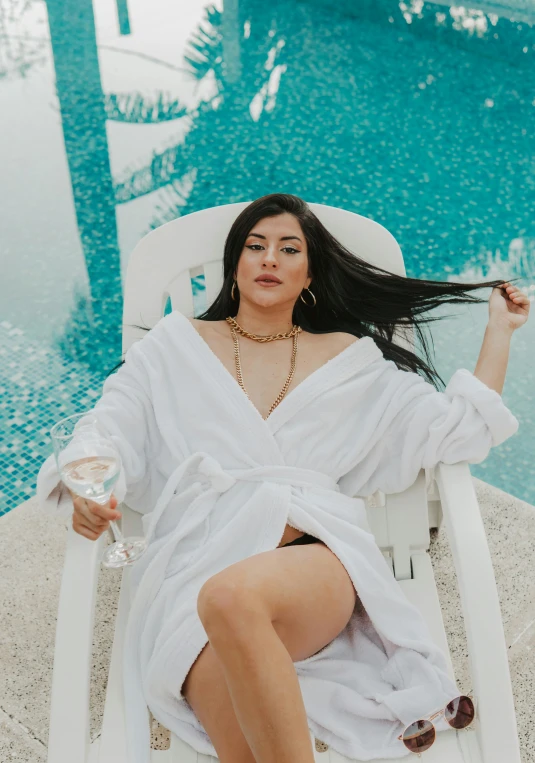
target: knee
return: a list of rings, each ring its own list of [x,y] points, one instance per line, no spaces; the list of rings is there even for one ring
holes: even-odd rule
[[[244,614],[248,612],[252,614],[255,610],[253,593],[245,583],[241,583],[227,576],[215,575],[207,580],[200,589],[197,600],[197,611],[200,619],[207,632],[214,627],[229,624],[234,624],[239,620],[243,620]]]

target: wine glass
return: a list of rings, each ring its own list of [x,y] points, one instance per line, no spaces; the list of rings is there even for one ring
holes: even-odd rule
[[[122,466],[120,455],[112,441],[102,430],[95,415],[89,412],[84,412],[67,417],[56,423],[50,431],[57,468],[63,483],[74,493],[87,499],[103,505],[108,502],[119,477]],[[140,558],[147,548],[147,543],[144,537],[124,537],[117,524],[110,519],[110,526],[116,541],[104,550],[101,561],[105,568],[118,568],[132,564]]]

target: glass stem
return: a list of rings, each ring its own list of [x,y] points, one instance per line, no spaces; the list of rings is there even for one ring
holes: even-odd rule
[[[126,540],[125,539],[119,527],[115,521],[110,520],[110,526],[112,530],[115,540],[115,541],[119,542],[123,542]]]

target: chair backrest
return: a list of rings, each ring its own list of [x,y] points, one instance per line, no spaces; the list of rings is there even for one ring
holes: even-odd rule
[[[123,354],[136,341],[147,334],[135,325],[152,328],[164,315],[169,299],[173,310],[178,310],[189,317],[194,317],[194,296],[192,279],[204,273],[205,283],[205,305],[210,305],[217,296],[223,284],[222,260],[225,240],[235,219],[252,202],[240,202],[205,209],[176,219],[155,229],[141,239],[131,254],[127,269],[124,296],[123,323]],[[429,548],[429,530],[425,482],[423,469],[418,479],[408,491],[391,497],[385,496],[379,491],[367,500],[368,519],[377,543],[385,555],[392,559],[396,579],[411,578],[410,550]],[[402,276],[406,275],[401,249],[393,235],[379,223],[356,213],[322,204],[308,203],[310,208],[326,228],[349,250],[371,264]],[[396,342],[414,351],[414,330],[401,328],[396,331]]]
[[[134,324],[152,327],[164,316],[166,303],[170,297],[173,309],[179,310],[189,317],[193,317],[194,308],[192,278],[204,273],[207,306],[211,304],[218,294],[223,284],[223,270],[222,265],[224,242],[235,219],[252,202],[240,202],[205,209],[176,219],[153,230],[140,240],[131,254],[127,269],[124,293],[123,326],[123,353],[137,340],[146,335],[143,331],[133,328]],[[308,203],[310,208],[322,223],[343,245],[368,262],[400,275],[406,275],[400,247],[393,235],[377,222],[353,212],[317,203]]]

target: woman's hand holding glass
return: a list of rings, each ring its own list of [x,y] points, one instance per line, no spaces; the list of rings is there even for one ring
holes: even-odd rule
[[[120,476],[122,465],[120,455],[111,439],[102,431],[94,414],[89,412],[70,416],[58,422],[52,429],[51,434],[58,471],[73,500],[73,527],[75,531],[91,540],[97,540],[109,526],[113,532],[116,541],[105,549],[101,560],[104,567],[119,568],[134,563],[146,551],[147,543],[143,537],[124,537],[114,520],[122,516],[116,511],[117,501],[112,492]]]
[[[69,488],[68,489],[73,501],[73,527],[76,532],[85,537],[91,540],[97,540],[103,532],[110,527],[111,521],[120,519],[122,516],[120,512],[116,511],[118,501],[114,495],[111,496],[109,502],[103,505],[91,500],[78,495]]]

